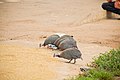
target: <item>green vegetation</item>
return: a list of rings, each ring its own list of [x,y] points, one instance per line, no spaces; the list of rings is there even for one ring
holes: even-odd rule
[[[85,75],[80,75],[74,78],[69,79],[71,80],[114,80],[113,75],[113,74],[106,71],[94,69],[93,69],[89,71],[84,74]]]
[[[77,76],[74,78],[69,79],[72,80],[94,80],[96,79],[88,77],[82,76]]]
[[[96,69],[108,71],[112,73],[116,76],[120,76],[120,48],[115,50],[114,49],[110,51],[103,54],[100,54],[102,55],[97,58],[93,60],[95,61],[92,63],[92,67],[95,67]],[[119,73],[119,74],[118,75],[118,73]]]
[[[119,76],[120,78],[120,48],[118,49],[113,49],[108,52],[106,52],[102,54],[97,58],[94,58],[94,62],[91,63],[93,64],[89,65],[95,69],[92,69],[84,73],[84,75],[80,75],[74,78],[70,79],[71,80],[116,80],[114,78],[115,76]]]
[[[97,69],[93,70],[90,70],[87,76],[88,77],[92,78],[96,80],[113,80],[113,75],[110,73],[106,71],[100,70],[95,70]]]

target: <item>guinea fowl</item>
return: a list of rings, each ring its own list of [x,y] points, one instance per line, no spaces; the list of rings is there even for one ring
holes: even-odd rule
[[[60,38],[59,35],[55,34],[50,36],[44,41],[45,42],[41,45],[44,46],[45,46],[49,44],[54,44],[55,41],[59,38]]]
[[[78,49],[74,48],[69,48],[63,51],[58,55],[54,54],[53,57],[57,57],[66,59],[71,60],[67,63],[70,63],[74,58],[74,63],[73,64],[77,63],[76,62],[76,58],[77,60],[79,58],[83,60],[81,56],[82,55],[80,51]]]
[[[69,48],[78,48],[75,40],[71,37],[72,38],[67,38],[60,43],[58,47],[58,49],[62,51]]]
[[[54,43],[54,45],[58,47],[60,43],[64,40],[68,38],[72,38],[74,36],[67,35],[63,35],[63,36],[57,39]]]

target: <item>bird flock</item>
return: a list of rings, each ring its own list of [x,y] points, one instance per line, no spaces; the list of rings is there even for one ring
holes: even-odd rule
[[[59,54],[54,54],[53,57],[57,57],[67,59],[69,60],[68,64],[69,63],[73,60],[74,60],[73,64],[77,63],[76,62],[76,58],[77,60],[79,58],[83,60],[81,56],[82,54],[79,49],[78,49],[76,40],[74,40],[73,36],[61,33],[56,33],[46,38],[43,44],[40,44],[40,47],[45,46],[43,47],[47,46],[47,48],[56,49],[61,50],[59,51],[63,51]]]

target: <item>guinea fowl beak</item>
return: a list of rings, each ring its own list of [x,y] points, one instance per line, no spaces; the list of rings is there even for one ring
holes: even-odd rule
[[[41,43],[40,42],[39,47],[41,47]]]
[[[55,52],[53,56],[54,58],[55,56]]]
[[[84,58],[80,57],[81,60],[84,60],[82,59]]]

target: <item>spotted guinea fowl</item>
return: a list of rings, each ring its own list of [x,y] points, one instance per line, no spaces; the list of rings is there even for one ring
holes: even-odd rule
[[[62,51],[63,50],[70,48],[78,48],[77,45],[76,41],[73,39],[73,37],[69,38],[67,38],[61,42],[60,43],[58,47],[58,49]]]
[[[69,48],[63,51],[58,55],[54,54],[53,57],[57,57],[66,59],[71,60],[67,63],[70,63],[74,58],[74,63],[73,64],[77,63],[76,62],[76,59],[80,58],[81,59],[82,59],[81,55],[82,55],[80,51],[78,49],[74,48]]]
[[[60,39],[60,36],[56,34],[54,34],[50,36],[44,41],[45,42],[41,45],[44,46],[45,46],[49,44],[53,44],[59,37]]]
[[[69,38],[73,38],[73,36],[67,35],[63,35],[63,36],[57,39],[54,43],[54,45],[58,47],[61,42]]]

